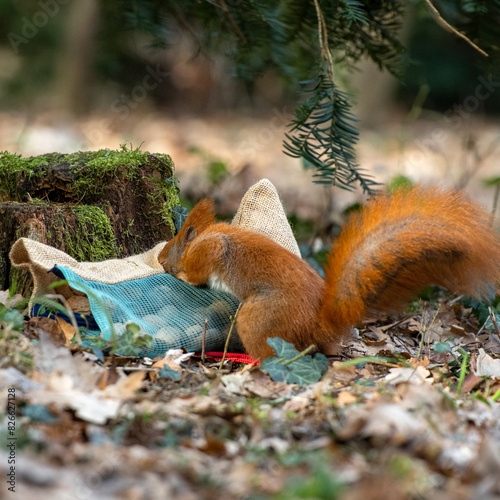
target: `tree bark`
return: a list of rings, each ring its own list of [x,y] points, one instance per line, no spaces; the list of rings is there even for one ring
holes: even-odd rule
[[[62,250],[80,261],[96,261],[136,254],[149,249],[157,243],[171,238],[174,231],[171,209],[167,208],[179,203],[173,176],[173,165],[167,155],[152,155],[140,152],[141,164],[126,164],[130,160],[124,152],[124,164],[112,168],[95,166],[96,161],[109,158],[101,151],[69,155],[53,154],[27,159],[27,168],[10,169],[5,158],[0,156],[0,245],[0,289],[6,289],[13,283],[16,291],[25,293],[30,285],[28,277],[11,268],[8,256],[12,244],[20,237],[28,237]],[[114,155],[122,152],[109,152]]]

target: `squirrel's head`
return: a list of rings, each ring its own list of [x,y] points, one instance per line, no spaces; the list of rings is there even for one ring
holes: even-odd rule
[[[204,199],[199,202],[191,211],[185,221],[182,228],[178,234],[167,243],[158,256],[158,260],[168,274],[176,276],[183,271],[181,263],[183,256],[189,245],[194,239],[211,225],[215,223],[215,215],[213,209],[213,200],[209,199]]]
[[[182,234],[180,233],[166,244],[158,256],[158,260],[163,267],[166,273],[176,277],[183,270],[181,262],[184,254],[189,245],[197,236],[197,229],[193,226],[189,226]]]

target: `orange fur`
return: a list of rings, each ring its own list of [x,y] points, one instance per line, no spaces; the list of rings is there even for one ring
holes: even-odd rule
[[[302,260],[265,236],[229,224],[215,223],[211,200],[204,200],[194,207],[180,232],[161,252],[160,261],[168,272],[194,285],[208,285],[231,293],[243,303],[237,321],[237,329],[247,353],[260,360],[274,354],[266,342],[266,338],[278,336],[302,349],[314,343],[321,352],[330,353],[337,351],[340,341],[350,332],[351,327],[373,311],[390,311],[400,306],[428,284],[442,285],[455,292],[476,295],[487,294],[489,285],[496,285],[500,274],[500,242],[489,226],[489,216],[477,205],[468,201],[462,193],[417,187],[409,191],[375,197],[361,211],[350,218],[330,253],[324,281]]]
[[[191,211],[186,219],[180,232],[165,245],[158,257],[159,262],[165,269],[167,273],[176,276],[180,271],[179,267],[180,260],[188,245],[197,235],[215,223],[215,215],[213,207],[213,200],[209,199],[204,199],[197,204]]]

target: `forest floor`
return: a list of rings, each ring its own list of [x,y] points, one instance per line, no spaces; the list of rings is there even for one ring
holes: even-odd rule
[[[259,367],[227,361],[222,365],[213,358],[173,351],[153,359],[103,355],[70,343],[73,332],[53,321],[37,318],[24,322],[18,311],[0,313],[2,366],[0,370],[1,406],[7,409],[0,428],[4,446],[0,458],[3,480],[1,498],[9,498],[9,487],[23,498],[44,499],[274,499],[500,499],[500,337],[494,328],[481,329],[473,310],[460,301],[441,299],[413,304],[413,312],[366,322],[330,363],[318,382],[309,383],[303,370],[293,384],[273,379]],[[487,309],[478,311],[484,321]]]
[[[368,319],[330,362],[319,381],[302,385],[297,377],[292,384],[273,379],[259,367],[227,361],[221,366],[214,358],[175,352],[152,359],[119,356],[86,349],[76,343],[71,330],[54,321],[27,320],[19,302],[0,291],[0,348],[0,404],[6,409],[0,430],[2,441],[0,498],[8,498],[13,490],[23,499],[217,499],[282,500],[305,499],[500,499],[500,332],[487,307],[436,291],[399,315]],[[182,192],[193,200],[207,194],[216,195],[220,212],[233,213],[247,186],[265,175],[277,186],[288,212],[316,222],[322,221],[329,196],[311,181],[311,174],[280,153],[283,129],[272,119],[230,122],[224,116],[211,123],[192,119],[166,121],[153,114],[135,121],[134,127],[97,117],[69,126],[48,118],[33,125],[20,116],[0,117],[0,148],[29,155],[56,150],[115,148],[126,141],[149,151],[171,153],[177,167]],[[450,185],[467,185],[475,198],[490,206],[494,195],[482,185],[482,179],[496,175],[500,130],[494,123],[468,124],[457,130],[437,131],[439,124],[430,121],[407,124],[394,122],[385,132],[365,131],[360,148],[361,164],[383,182],[401,173],[415,180],[437,181]],[[220,184],[209,181],[205,169],[220,161],[231,174]],[[334,207],[339,210],[360,198],[360,194],[334,193]]]

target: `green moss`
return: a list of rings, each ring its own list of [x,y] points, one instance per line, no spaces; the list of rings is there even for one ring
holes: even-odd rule
[[[48,164],[45,155],[36,157],[24,158],[18,154],[5,151],[0,152],[0,199],[3,198],[21,201],[17,196],[17,181],[20,175],[26,175],[30,176],[43,175],[43,172],[37,170],[40,166]]]
[[[69,168],[74,174],[74,180],[72,184],[73,192],[81,202],[87,203],[95,197],[103,194],[105,187],[111,183],[119,175],[132,180],[139,180],[139,167],[150,164],[160,174],[160,178],[147,177],[156,186],[156,192],[150,196],[152,200],[158,207],[156,214],[160,214],[164,223],[175,233],[174,219],[171,210],[180,203],[174,175],[174,165],[170,156],[165,154],[153,154],[121,144],[120,150],[103,149],[98,151],[80,152],[69,154],[52,153],[29,158],[24,158],[20,155],[7,152],[0,152],[0,198],[22,202],[23,193],[19,191],[18,186],[21,179],[45,175],[47,171],[43,168],[54,163],[67,164]],[[32,199],[38,203],[43,201]]]
[[[151,162],[164,178],[173,178],[174,166],[171,156],[164,154],[151,154],[147,151],[142,151],[138,149],[128,149],[126,145],[121,145],[119,150],[104,149],[97,151],[78,152],[70,154],[53,153],[27,158],[15,153],[10,153],[6,151],[0,152],[0,195],[14,200],[23,201],[19,199],[17,191],[17,182],[22,175],[30,177],[43,175],[47,172],[41,168],[58,162],[67,163],[69,167],[75,174],[74,188],[76,196],[95,195],[102,194],[105,186],[110,183],[122,168],[127,169],[126,177],[133,179],[138,178],[138,167]]]
[[[31,198],[30,202],[35,205],[42,206],[50,206],[50,202],[46,200],[37,198]]]
[[[65,240],[69,253],[78,260],[83,261],[100,261],[117,257],[114,241],[114,236],[109,219],[100,207],[85,205],[82,205],[71,208],[77,217],[77,232],[66,231]]]
[[[146,178],[155,185],[157,186],[157,190],[155,194],[148,196],[154,204],[158,204],[158,199],[162,198],[167,201],[162,202],[158,209],[155,213],[160,215],[164,223],[169,226],[169,227],[173,235],[176,231],[175,224],[175,219],[171,210],[176,206],[180,205],[179,191],[175,184],[175,180],[172,178],[166,180],[160,179],[156,179],[152,177]]]
[[[90,152],[92,156],[85,159],[80,158],[73,168],[75,174],[78,174],[74,184],[75,192],[81,195],[91,194],[96,195],[102,194],[105,186],[109,183],[112,178],[116,177],[120,169],[127,168],[126,176],[133,180],[138,178],[138,167],[150,163],[154,163],[155,168],[161,173],[162,178],[173,176],[174,168],[173,162],[170,156],[165,154],[151,154],[147,151],[141,151],[138,149],[127,149],[127,145],[121,145],[121,150],[110,150],[106,149],[95,152]],[[75,155],[84,155],[87,153],[75,153]]]

